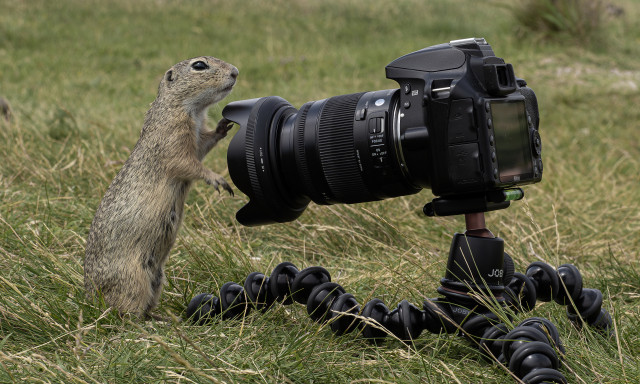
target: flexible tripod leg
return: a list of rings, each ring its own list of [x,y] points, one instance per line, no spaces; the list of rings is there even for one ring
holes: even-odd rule
[[[188,305],[185,315],[194,322],[201,325],[214,320],[240,317],[251,310],[268,310],[276,301],[286,306],[295,302],[306,305],[309,316],[316,322],[329,322],[332,331],[341,334],[357,331],[364,337],[373,341],[380,341],[390,334],[403,341],[409,342],[419,337],[424,329],[434,333],[459,333],[476,344],[485,355],[506,364],[512,373],[526,383],[567,383],[566,379],[558,369],[564,352],[556,327],[548,319],[534,318],[526,319],[511,331],[499,319],[496,306],[509,305],[515,310],[532,309],[537,299],[569,305],[567,311],[570,318],[577,326],[584,322],[598,329],[609,330],[612,322],[611,316],[602,307],[602,295],[598,290],[582,289],[582,278],[574,266],[566,264],[556,270],[544,263],[536,262],[531,264],[525,274],[514,273],[513,264],[504,252],[504,242],[486,229],[484,214],[465,214],[466,232],[453,237],[445,275],[438,290],[445,298],[425,300],[421,309],[404,299],[391,311],[380,299],[373,299],[361,308],[354,296],[348,293],[337,283],[332,282],[328,271],[321,267],[310,267],[300,271],[293,264],[286,262],[278,264],[269,276],[256,272],[250,274],[243,285],[230,282],[223,285],[218,298],[208,294],[196,295]]]

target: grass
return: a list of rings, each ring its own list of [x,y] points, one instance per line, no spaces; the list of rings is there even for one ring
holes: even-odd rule
[[[615,4],[599,0],[565,0],[561,1],[547,0],[522,0],[515,3],[512,8],[517,21],[526,29],[536,31],[548,38],[559,37],[563,39],[574,39],[578,41],[586,41],[590,42],[604,36],[602,28],[608,18],[617,14],[622,8],[616,7]]]
[[[137,140],[144,113],[154,97],[161,74],[176,61],[208,53],[235,64],[241,71],[235,92],[209,113],[213,122],[228,101],[280,94],[295,105],[334,95],[398,86],[384,77],[384,66],[399,55],[461,37],[484,36],[537,93],[541,111],[545,170],[543,182],[526,188],[526,200],[486,217],[491,230],[503,238],[520,271],[536,259],[554,264],[575,263],[583,273],[586,286],[604,291],[606,307],[615,317],[614,337],[606,338],[587,329],[579,332],[569,324],[562,307],[547,303],[513,321],[536,315],[550,318],[559,328],[568,353],[562,371],[572,383],[633,383],[640,375],[640,188],[639,88],[640,84],[638,2],[616,1],[626,13],[602,26],[601,38],[591,44],[562,39],[546,40],[535,32],[523,33],[504,2],[344,1],[194,1],[150,0],[131,2],[0,0],[0,94],[11,102],[15,118],[11,124],[0,123],[0,382],[343,382],[514,383],[502,366],[488,364],[460,337],[424,334],[410,346],[392,340],[377,348],[351,336],[335,337],[327,327],[311,322],[301,306],[277,307],[268,312],[205,327],[131,321],[84,300],[82,262],[87,231],[101,197]],[[235,222],[234,213],[247,199],[221,195],[199,182],[188,197],[185,222],[167,266],[168,281],[158,311],[181,316],[192,295],[217,291],[227,280],[240,282],[252,271],[269,272],[279,261],[291,261],[300,267],[321,265],[362,303],[377,296],[390,306],[407,297],[413,304],[434,296],[444,269],[451,234],[464,228],[461,218],[425,218],[419,210],[432,197],[428,190],[412,196],[359,205],[313,206],[295,223],[245,229]],[[226,140],[206,158],[207,166],[225,172]]]

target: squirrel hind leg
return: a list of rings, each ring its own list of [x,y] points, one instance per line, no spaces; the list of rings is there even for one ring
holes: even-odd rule
[[[151,293],[147,302],[144,310],[145,314],[150,315],[151,311],[155,309],[159,302],[160,298],[166,279],[164,273],[162,269],[158,269],[156,275],[152,277],[150,284],[151,286]]]
[[[107,305],[118,311],[121,317],[128,315],[134,316],[140,319],[144,319],[147,312],[153,306],[154,300],[157,301],[153,291],[151,281],[147,272],[140,266],[136,266],[132,269],[130,264],[125,270],[121,269],[114,271],[117,278],[108,281],[108,284],[103,284],[100,290],[105,303]]]

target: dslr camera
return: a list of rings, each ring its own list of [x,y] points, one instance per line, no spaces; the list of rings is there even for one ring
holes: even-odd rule
[[[240,126],[229,145],[227,157],[230,176],[237,187],[249,197],[249,202],[238,211],[236,217],[241,224],[249,226],[291,221],[300,216],[312,200],[318,204],[357,203],[413,194],[425,188],[431,189],[436,198],[424,208],[427,215],[447,215],[488,211],[507,207],[510,201],[523,197],[519,185],[540,182],[542,175],[541,145],[537,99],[524,80],[515,77],[512,65],[495,56],[491,46],[483,38],[470,38],[432,46],[397,58],[386,66],[386,77],[398,82],[400,88],[342,95],[305,103],[299,110],[280,97],[274,96],[231,102],[222,111],[224,117]]]

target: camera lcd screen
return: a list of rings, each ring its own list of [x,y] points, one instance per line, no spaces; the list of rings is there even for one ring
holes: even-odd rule
[[[493,101],[491,104],[492,118],[494,130],[494,135],[500,182],[515,182],[532,177],[533,169],[531,149],[528,126],[526,117],[524,101]]]

